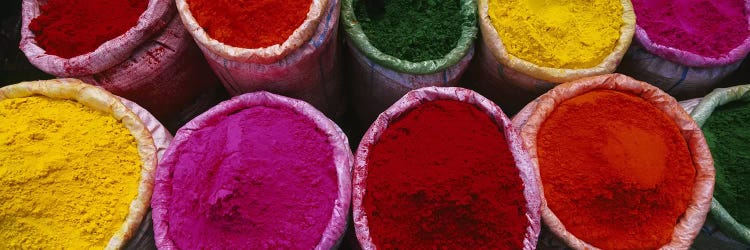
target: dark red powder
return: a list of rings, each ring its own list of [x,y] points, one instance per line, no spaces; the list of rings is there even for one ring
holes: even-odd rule
[[[117,0],[113,1],[93,0],[51,0],[41,6],[41,14],[31,21],[29,28],[36,36],[36,43],[49,54],[67,58],[73,57],[94,51],[103,43],[123,34],[136,25],[139,18],[148,5],[149,0]]]
[[[187,0],[191,13],[201,27],[208,33],[210,37],[231,46],[245,48],[260,48],[283,43],[305,20],[312,4],[312,0]]]
[[[418,249],[439,247],[447,249],[475,249],[480,248],[521,249],[527,223],[522,182],[502,130],[489,116],[471,104],[449,100],[439,100],[425,103],[405,114],[387,128],[372,147],[367,159],[368,173],[366,181],[367,189],[363,202],[373,242],[377,247],[385,249]]]

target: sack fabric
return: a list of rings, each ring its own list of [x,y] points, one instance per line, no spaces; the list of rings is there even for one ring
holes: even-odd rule
[[[341,70],[338,51],[338,38],[339,0],[313,0],[306,18],[303,22],[284,43],[262,48],[247,49],[230,46],[210,37],[192,15],[186,0],[177,0],[177,8],[185,26],[197,43],[211,67],[231,95],[235,95],[262,90],[305,100],[331,117],[338,117],[343,111],[343,97],[341,93]]]
[[[479,52],[470,74],[469,86],[499,104],[506,112],[515,113],[527,103],[560,83],[571,81],[584,77],[605,74],[614,72],[631,43],[635,28],[635,14],[630,0],[621,0],[623,8],[622,25],[620,29],[620,36],[611,53],[599,64],[591,68],[577,69],[551,68],[537,65],[508,53],[501,38],[493,25],[489,16],[489,0],[479,0],[479,24],[481,35]]]
[[[733,101],[750,99],[750,85],[741,85],[728,88],[719,88],[704,97],[700,99],[693,99],[681,103],[685,109],[689,112],[699,126],[702,127],[717,107],[724,105]],[[737,240],[746,244],[750,244],[750,225],[743,225],[736,221],[722,205],[716,199],[712,199],[710,215],[721,230],[729,236]]]
[[[692,199],[685,213],[676,224],[671,241],[661,248],[666,249],[688,249],[699,232],[710,209],[715,175],[712,158],[704,137],[698,126],[684,109],[677,103],[675,99],[657,88],[624,75],[614,74],[597,76],[584,78],[559,85],[527,105],[513,119],[513,125],[519,129],[524,146],[528,149],[535,174],[539,180],[539,188],[542,192],[542,205],[541,212],[544,223],[549,227],[550,231],[574,249],[598,249],[578,238],[568,231],[556,215],[547,205],[540,176],[536,140],[539,129],[546,119],[555,109],[557,104],[572,98],[594,90],[615,90],[635,95],[642,98],[662,111],[674,120],[675,124],[679,127],[691,153],[696,172],[696,176]]]
[[[371,44],[369,39],[358,22],[354,12],[354,0],[342,0],[342,24],[346,33],[346,41],[348,51],[346,60],[349,72],[348,81],[351,85],[354,109],[361,123],[369,125],[378,115],[410,90],[431,86],[457,86],[461,77],[468,67],[474,53],[474,40],[477,34],[476,21],[476,6],[474,0],[461,0],[461,14],[466,21],[462,26],[461,35],[457,44],[450,52],[443,57],[438,59],[419,62],[411,62],[384,53]]]
[[[396,121],[404,114],[425,102],[437,100],[453,100],[468,103],[476,106],[490,117],[499,127],[503,128],[503,132],[508,142],[508,146],[515,160],[524,187],[523,194],[526,200],[526,216],[529,225],[526,229],[523,244],[525,250],[536,249],[537,241],[540,230],[540,190],[527,152],[524,148],[516,129],[500,108],[491,101],[471,90],[453,87],[426,87],[409,92],[389,108],[378,116],[361,141],[356,152],[355,161],[352,199],[354,227],[358,241],[362,249],[369,250],[377,249],[371,238],[368,223],[368,218],[363,206],[363,201],[367,190],[366,179],[368,170],[367,161],[368,152],[392,122]]]
[[[21,48],[31,63],[43,71],[58,77],[76,77],[87,83],[102,87],[115,94],[136,102],[148,110],[168,126],[174,127],[185,117],[179,117],[185,110],[206,109],[210,106],[195,107],[194,101],[201,98],[206,99],[205,95],[216,92],[209,91],[219,84],[217,79],[201,56],[198,49],[176,16],[176,10],[172,1],[164,0],[151,0],[146,10],[141,16],[137,24],[124,34],[104,43],[94,51],[67,59],[48,54],[36,44],[34,33],[29,29],[30,22],[40,14],[40,6],[44,1],[32,0],[23,0],[23,15]]]

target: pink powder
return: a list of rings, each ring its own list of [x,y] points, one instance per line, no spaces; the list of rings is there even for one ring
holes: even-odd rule
[[[289,109],[278,107],[254,106],[229,115],[192,133],[177,149],[171,189],[171,201],[168,205],[168,236],[179,249],[246,249],[250,247],[257,249],[312,249],[320,242],[327,224],[331,218],[337,193],[337,175],[333,157],[333,148],[325,133],[309,118]]]
[[[657,44],[691,52],[705,57],[718,58],[726,55],[733,49],[742,44],[749,34],[745,0],[634,0],[632,1],[637,18],[637,24],[645,30],[651,40]]]

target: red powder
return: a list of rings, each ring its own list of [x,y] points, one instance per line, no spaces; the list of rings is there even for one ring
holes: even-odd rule
[[[439,247],[447,249],[474,249],[491,247],[501,249],[521,249],[527,223],[522,182],[502,130],[489,116],[472,105],[457,101],[439,100],[425,103],[405,114],[387,128],[372,147],[367,159],[368,175],[366,180],[367,190],[363,202],[372,239],[376,246],[383,249],[418,249]]]
[[[750,33],[747,16],[745,12],[745,0],[663,0],[659,1],[647,0],[632,0],[637,19],[638,25],[644,29],[652,41],[658,44],[694,53],[702,56],[716,58],[726,55],[730,51],[743,43]]]
[[[210,37],[230,46],[245,48],[261,48],[283,43],[304,21],[312,3],[312,0],[187,0],[191,13],[201,27],[208,33]]]
[[[29,28],[36,36],[36,43],[49,54],[65,58],[73,57],[94,51],[102,44],[123,34],[136,25],[141,14],[145,11],[149,1],[145,0],[121,0],[113,1],[91,0],[51,0],[41,6],[41,14],[31,21]]]

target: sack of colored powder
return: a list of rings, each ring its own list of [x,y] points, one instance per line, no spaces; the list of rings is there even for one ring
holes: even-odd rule
[[[637,42],[628,51],[618,71],[654,85],[679,99],[693,98],[703,96],[715,88],[726,77],[736,70],[750,51],[750,1],[744,0],[668,0],[664,1],[632,0],[637,17],[637,23],[635,37]]]
[[[154,196],[152,201],[155,241],[159,249],[330,249],[337,245],[347,227],[351,195],[351,173],[353,158],[346,136],[336,124],[306,102],[265,92],[242,94],[222,103],[197,117],[179,130],[157,169]]]
[[[474,0],[449,0],[441,1],[419,0],[396,0],[380,1],[358,0],[344,0],[342,6],[343,26],[346,32],[347,53],[345,53],[347,65],[347,80],[352,86],[351,92],[354,109],[361,123],[369,125],[378,115],[411,90],[431,86],[457,86],[461,77],[466,70],[474,54],[474,40],[477,34],[476,21],[476,6]],[[380,2],[385,6],[370,6],[369,2],[373,3]]]
[[[322,111],[331,117],[338,117],[343,111],[343,97],[341,93],[341,68],[338,58],[338,38],[339,0],[265,0],[259,1],[209,0],[177,0],[178,10],[185,26],[197,42],[209,64],[231,95],[239,95],[244,93],[262,90],[304,100]]]
[[[142,223],[151,199],[154,172],[159,148],[165,148],[171,138],[164,128],[143,110],[127,101],[121,102],[119,98],[100,88],[85,84],[75,78],[43,81],[25,82],[0,88],[0,112],[4,123],[0,136],[3,146],[0,152],[0,170],[4,173],[0,178],[0,195],[3,226],[0,230],[0,248],[61,248],[81,249],[98,248],[117,249],[126,244]],[[147,118],[147,126],[139,117]]]
[[[674,99],[656,87],[620,74],[608,74],[579,80],[559,85],[527,106],[513,118],[513,124],[518,127],[524,145],[528,150],[542,190],[542,219],[552,232],[574,249],[687,249],[698,234],[709,210],[714,181],[714,170],[710,153],[699,127]]]
[[[202,112],[219,102],[204,102],[216,98],[217,92],[213,90],[220,85],[176,15],[176,8],[171,0],[124,0],[110,1],[88,0],[53,0],[47,1],[23,0],[22,38],[20,46],[30,62],[43,71],[58,77],[75,77],[93,85],[100,86],[115,94],[133,101],[143,106],[170,128],[176,128],[196,110]]]
[[[488,247],[506,249],[535,249],[540,228],[540,193],[527,153],[509,120],[498,106],[471,90],[452,87],[425,87],[408,93],[380,115],[366,133],[360,143],[356,154],[353,187],[353,212],[356,235],[362,249],[475,249]]]
[[[702,129],[712,153],[716,170],[716,184],[710,214],[722,232],[737,240],[746,244],[750,244],[750,211],[747,206],[750,202],[750,162],[750,101],[750,85],[742,85],[729,88],[718,88],[700,100],[694,108],[686,107],[696,122]]]
[[[468,74],[470,87],[499,104],[506,112],[515,113],[532,100],[560,83],[571,81],[579,78],[614,72],[631,42],[635,26],[635,17],[630,0],[559,1],[514,0],[479,0],[479,25],[482,35],[476,60]]]

